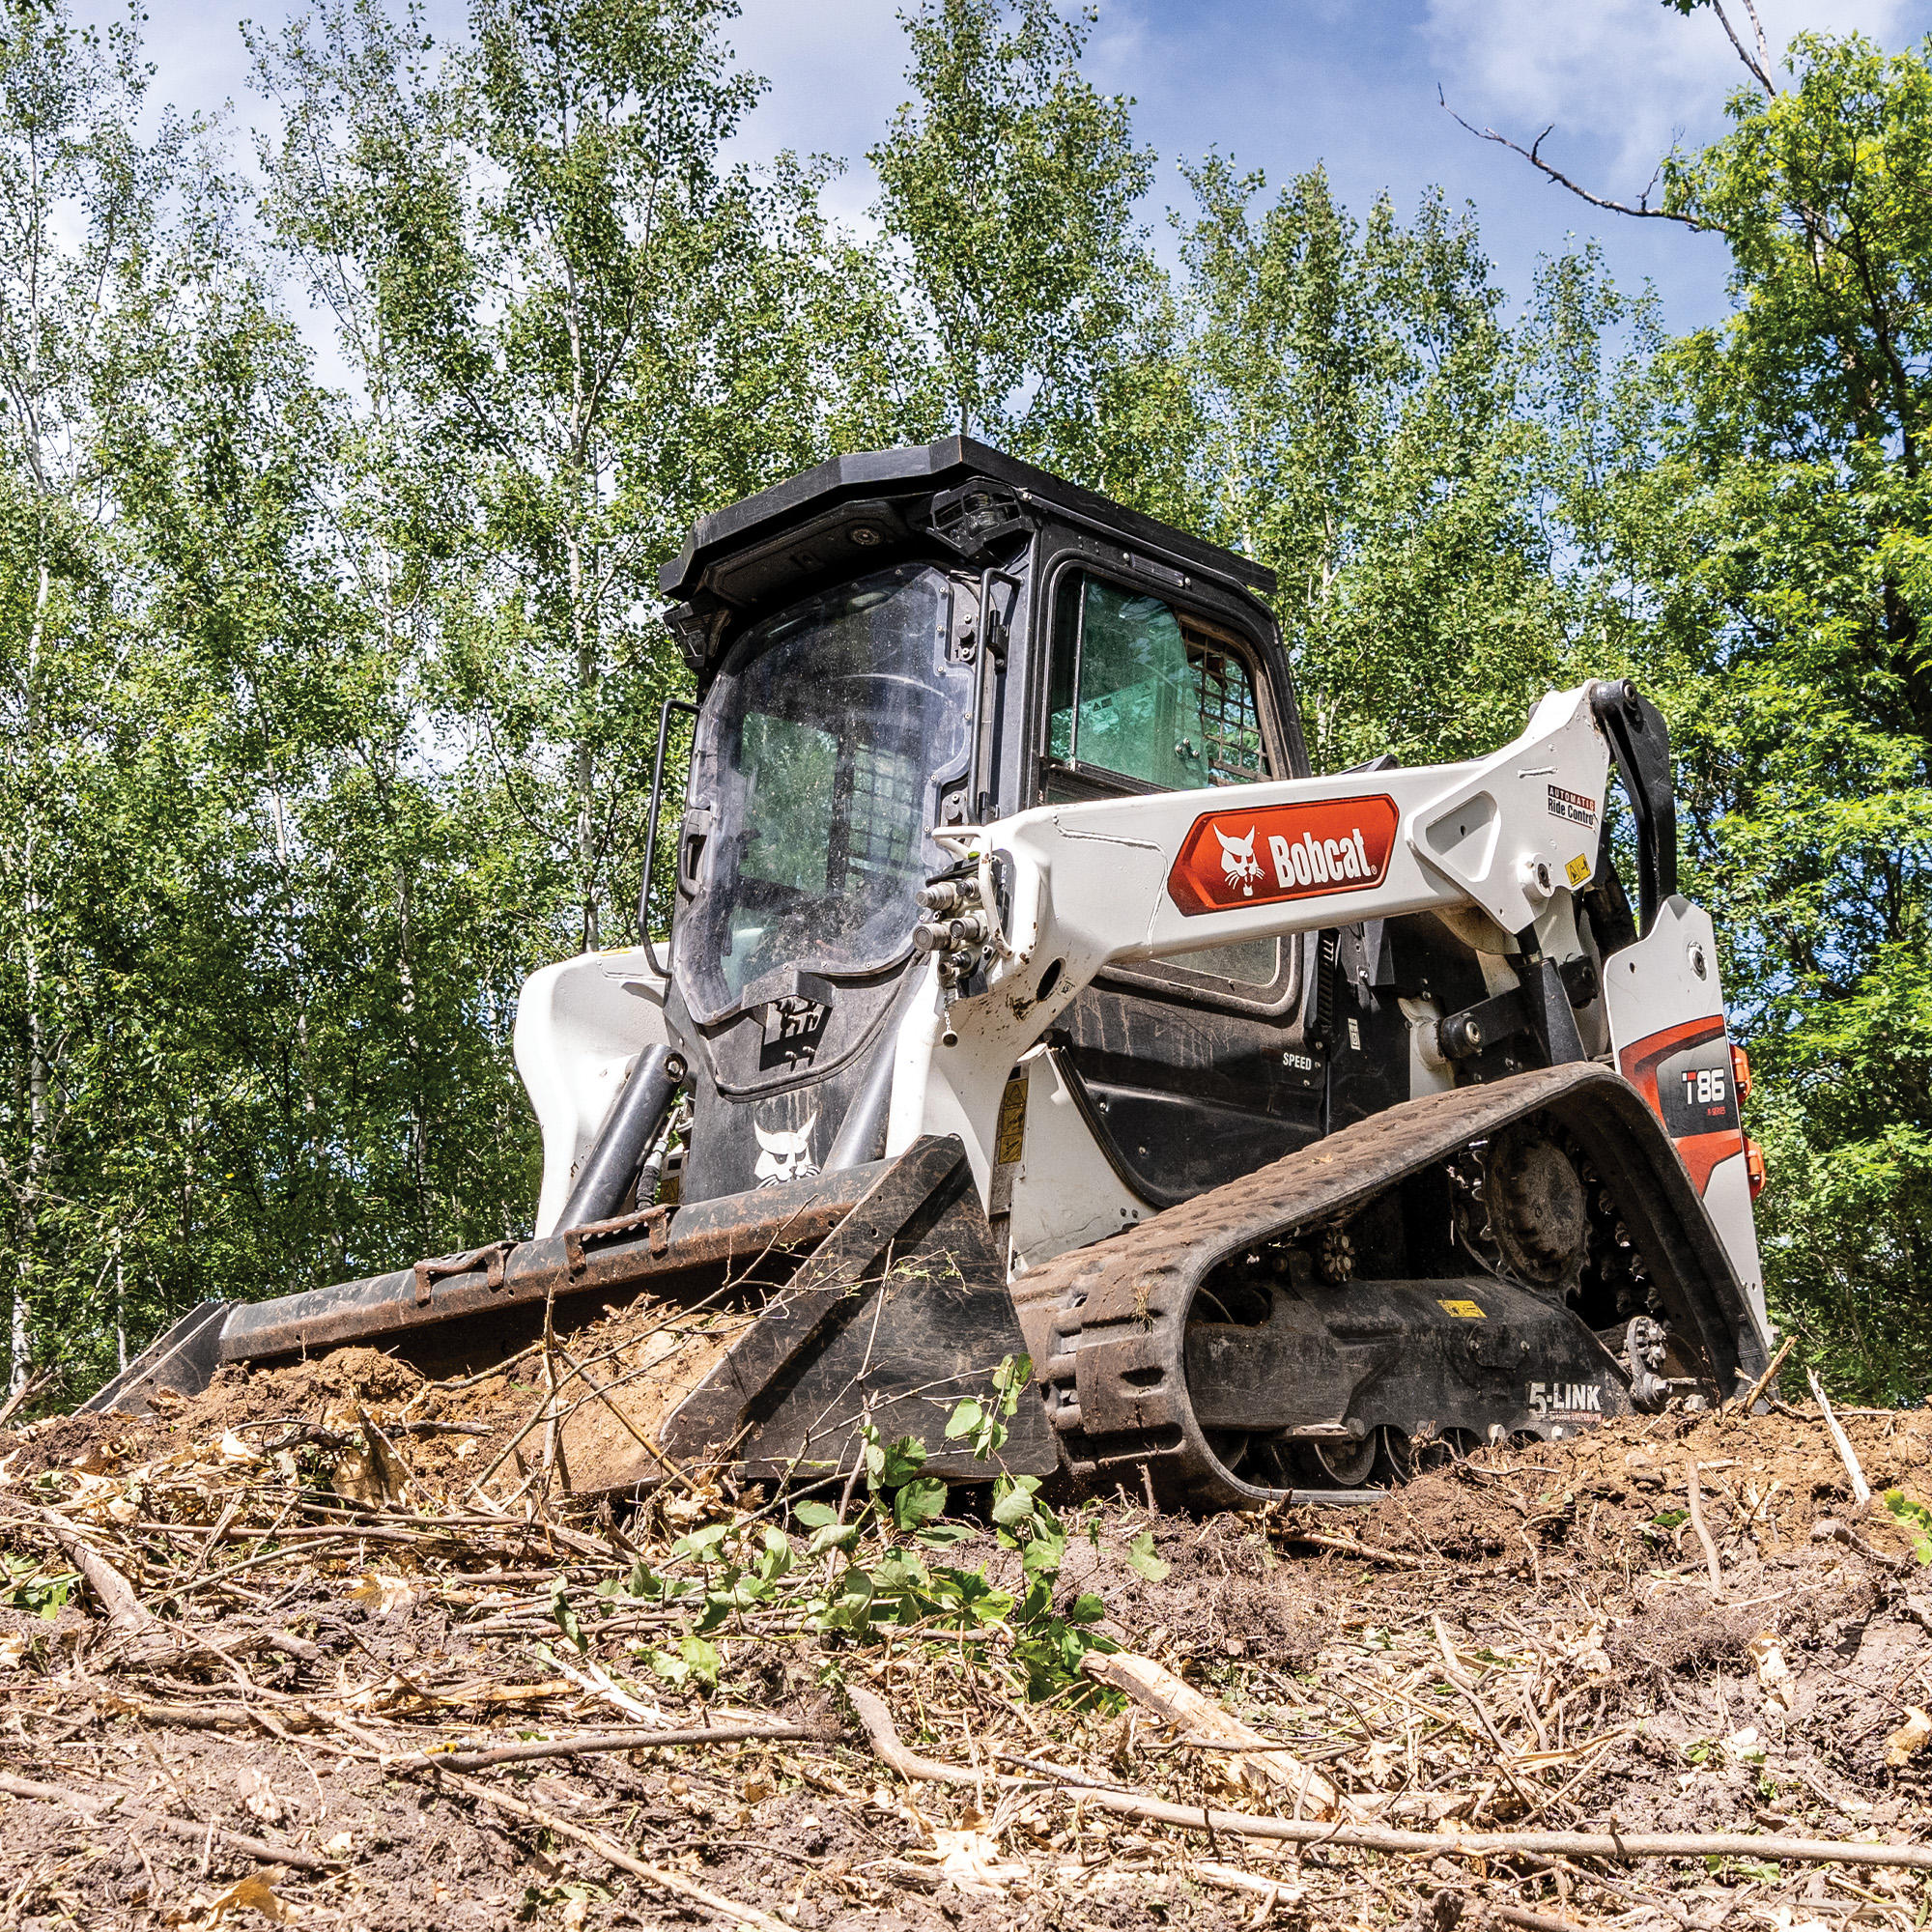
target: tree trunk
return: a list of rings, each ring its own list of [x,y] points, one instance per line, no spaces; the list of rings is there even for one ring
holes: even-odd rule
[[[10,1319],[10,1393],[16,1393],[27,1381],[33,1343],[32,1283],[37,1256],[41,1204],[52,1155],[44,980],[39,925],[42,913],[37,829],[30,805],[23,844],[23,890],[22,894],[25,1013],[28,1050],[29,1137],[20,1212],[20,1239]],[[40,674],[51,581],[44,558],[38,568],[35,607],[27,643],[25,672],[25,752],[30,764],[39,758]]]

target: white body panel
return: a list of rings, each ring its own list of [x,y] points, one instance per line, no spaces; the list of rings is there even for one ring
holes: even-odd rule
[[[1117,1233],[1142,1219],[1151,1210],[1122,1182],[1089,1129],[1051,1055],[1041,1049],[1025,1063],[1028,1085],[1022,1155],[1012,1174],[1009,1232],[1010,1263],[1013,1272]]]
[[[1663,902],[1648,934],[1605,963],[1605,1003],[1617,1065],[1656,1105],[1655,1061],[1682,1037],[1708,1036],[1716,1028],[1724,1050],[1709,1054],[1731,1071],[1715,932],[1708,912],[1679,895]],[[1746,1290],[1766,1347],[1771,1339],[1742,1133],[1699,1135],[1679,1145],[1687,1166]]]
[[[514,1033],[514,1058],[541,1127],[545,1171],[533,1234],[540,1237],[552,1232],[566,1204],[578,1171],[639,1054],[667,1039],[663,1011],[665,981],[651,971],[641,947],[588,953],[543,968],[526,980],[521,992]]]

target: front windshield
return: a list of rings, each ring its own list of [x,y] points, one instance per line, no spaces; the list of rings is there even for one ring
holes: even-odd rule
[[[747,988],[780,966],[851,973],[887,965],[907,947],[918,915],[913,893],[944,861],[923,835],[934,820],[936,785],[964,770],[970,723],[971,670],[948,662],[948,585],[929,566],[911,564],[880,572],[799,604],[752,629],[730,649],[705,705],[693,764],[692,804],[712,813],[695,897],[681,922],[676,959],[694,1008],[712,1015],[739,1004]]]

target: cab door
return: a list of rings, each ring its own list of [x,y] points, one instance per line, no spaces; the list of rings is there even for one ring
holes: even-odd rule
[[[1061,1079],[1120,1179],[1152,1208],[1168,1207],[1302,1147],[1323,1131],[1324,1057],[1309,1042],[1302,1009],[1311,942],[1290,938],[1208,947],[1166,961],[1110,968],[1071,1006],[1049,1043]],[[1045,577],[1047,661],[1041,686],[1032,803],[1046,805],[1157,791],[1236,787],[1306,769],[1279,644],[1253,603],[1168,571],[1172,582],[1091,547],[1061,557]]]

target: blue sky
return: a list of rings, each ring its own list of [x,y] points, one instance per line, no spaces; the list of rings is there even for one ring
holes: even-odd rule
[[[1526,292],[1537,257],[1563,249],[1573,237],[1598,236],[1620,283],[1655,282],[1673,328],[1711,322],[1723,312],[1723,245],[1671,224],[1603,214],[1536,176],[1520,158],[1466,135],[1436,104],[1438,84],[1467,120],[1525,137],[1556,124],[1545,154],[1601,191],[1632,200],[1674,139],[1695,146],[1721,131],[1723,99],[1745,77],[1716,17],[1706,10],[1686,20],[1654,0],[1102,0],[1088,67],[1102,87],[1135,97],[1138,130],[1163,161],[1151,222],[1186,196],[1174,163],[1216,147],[1277,183],[1321,159],[1349,204],[1361,210],[1384,187],[1406,213],[1430,184],[1475,205],[1502,284],[1517,298]],[[836,210],[860,218],[870,195],[863,156],[905,92],[897,0],[746,0],[733,36],[745,60],[772,83],[738,148],[754,159],[787,147],[843,155],[854,168],[830,193]],[[150,0],[148,32],[158,95],[192,109],[232,101],[240,129],[261,122],[268,110],[250,97],[238,22],[245,15],[269,25],[288,11],[260,0],[245,9],[201,0]],[[1799,30],[1864,31],[1892,48],[1932,33],[1932,0],[1760,0],[1775,48]],[[462,5],[433,0],[431,20],[460,32]],[[77,11],[106,18],[110,8],[84,4]],[[1742,32],[1742,0],[1728,2]]]

